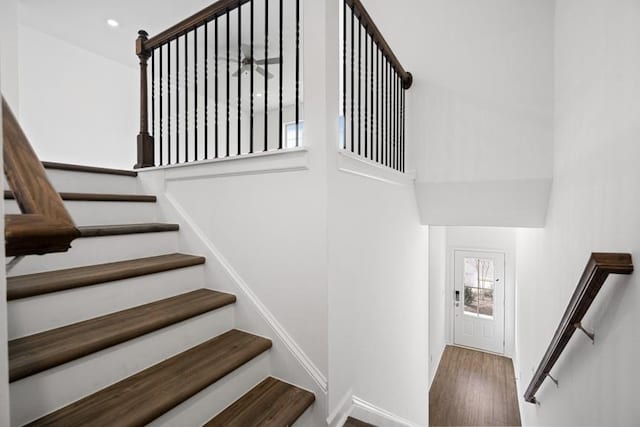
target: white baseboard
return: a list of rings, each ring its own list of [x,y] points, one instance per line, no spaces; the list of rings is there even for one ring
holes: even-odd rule
[[[346,421],[351,412],[353,408],[353,393],[352,389],[349,389],[340,401],[340,402],[332,412],[327,419],[327,425],[330,427],[342,427]]]
[[[378,407],[356,396],[352,398],[353,406],[350,415],[362,421],[381,427],[420,427],[419,425],[412,422],[388,411]]]

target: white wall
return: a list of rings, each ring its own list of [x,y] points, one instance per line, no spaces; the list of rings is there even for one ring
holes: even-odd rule
[[[135,162],[139,91],[137,69],[120,64],[48,35],[26,25],[20,25],[20,58],[20,119],[25,131],[38,155],[43,160],[125,168],[131,168]]]
[[[414,75],[414,84],[407,94],[408,167],[418,170],[417,195],[423,223],[443,225],[540,226],[543,221],[548,197],[548,182],[552,174],[553,44],[553,0],[397,0],[391,8],[385,0],[363,0],[402,64]],[[461,209],[461,202],[481,191],[488,209],[482,212]],[[527,209],[517,209],[526,202]],[[448,197],[437,197],[444,192]],[[411,27],[411,31],[398,30]]]
[[[447,227],[430,226],[429,229],[429,383],[431,384],[435,376],[438,365],[447,342],[446,317],[446,288],[447,274],[446,251]]]
[[[522,376],[518,384],[521,397],[549,343],[589,256],[593,251],[630,252],[636,257],[640,252],[640,197],[637,190],[640,174],[637,162],[640,152],[640,5],[637,1],[617,0],[558,0],[556,7],[556,112],[554,184],[546,229],[542,230],[521,230],[518,235],[518,354]],[[637,364],[640,354],[637,326],[640,322],[640,285],[637,274],[630,276],[612,277],[606,282],[584,320],[585,327],[596,332],[595,346],[580,332],[574,335],[552,372],[560,383],[559,389],[547,380],[535,396],[542,402],[539,407],[522,402],[523,425],[595,425],[622,426],[637,425],[640,417],[637,395],[638,379]]]
[[[9,404],[8,351],[7,316],[7,303],[5,298],[1,298],[0,301],[0,427],[9,426],[10,415],[9,412],[10,405]],[[0,271],[0,295],[6,295],[6,271],[3,267]],[[4,232],[4,203],[0,208],[0,229]],[[3,152],[0,152],[0,172],[3,176],[4,174]],[[5,249],[3,244],[0,250],[0,257],[5,260]],[[0,145],[4,144],[3,137],[3,133],[0,131]],[[0,190],[3,190],[5,180],[3,179],[0,184]],[[0,106],[0,121],[4,113]],[[2,81],[3,74],[0,68],[0,81]]]
[[[400,186],[338,171],[330,187],[329,257],[330,269],[330,317],[330,383],[334,388],[342,384],[345,394],[350,386],[357,397],[418,425],[428,425],[427,391],[428,387],[428,248],[428,228],[420,225],[412,185]]]
[[[9,104],[16,114],[19,106],[18,101],[18,83],[19,79],[18,66],[18,0],[3,0],[0,4],[0,75],[2,75],[2,80],[0,83],[0,89]]]

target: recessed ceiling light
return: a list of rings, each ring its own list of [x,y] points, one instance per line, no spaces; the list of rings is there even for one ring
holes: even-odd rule
[[[256,93],[257,98],[258,97],[262,97],[262,93]]]
[[[110,27],[114,27],[114,28],[119,26],[119,22],[113,19],[109,19],[108,18],[107,23]]]

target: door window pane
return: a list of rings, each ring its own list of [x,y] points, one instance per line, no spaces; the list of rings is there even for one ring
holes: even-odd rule
[[[493,292],[495,280],[495,274],[494,263],[492,259],[479,258],[475,257],[464,257],[464,292],[465,314],[474,315],[481,317],[493,318]]]

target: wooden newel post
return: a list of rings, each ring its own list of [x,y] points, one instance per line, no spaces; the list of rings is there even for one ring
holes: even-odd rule
[[[136,43],[136,54],[139,58],[140,70],[140,130],[137,139],[137,162],[134,168],[141,168],[154,166],[154,144],[153,137],[149,134],[148,125],[148,90],[147,63],[151,53],[145,47],[145,43],[148,39],[148,35],[146,31],[140,29]]]

